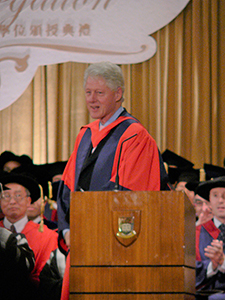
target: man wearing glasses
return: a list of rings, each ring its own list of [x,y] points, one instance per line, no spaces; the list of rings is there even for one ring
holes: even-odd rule
[[[3,220],[0,223],[0,227],[4,227],[9,230],[15,233],[20,233],[24,234],[31,249],[33,250],[35,258],[35,266],[31,273],[31,280],[34,286],[34,290],[39,284],[39,275],[49,258],[52,251],[58,248],[58,234],[54,231],[49,229],[44,224],[43,231],[40,231],[40,225],[32,221],[28,221],[27,212],[28,206],[35,201],[40,198],[40,189],[38,183],[34,179],[29,176],[20,174],[12,173],[11,173],[0,178],[0,182],[3,188],[0,199],[1,208],[5,216]]]

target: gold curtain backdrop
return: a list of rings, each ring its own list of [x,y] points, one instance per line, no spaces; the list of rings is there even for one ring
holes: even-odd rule
[[[169,24],[152,35],[157,42],[157,53],[149,60],[142,63],[129,65],[122,65],[126,86],[124,107],[139,119],[156,141],[161,152],[169,149],[193,162],[196,168],[201,168],[205,162],[222,166],[225,155],[225,141],[224,137],[225,119],[225,74],[224,70],[225,60],[225,0],[191,0],[181,14]],[[86,108],[83,89],[83,74],[88,64],[69,62],[63,64],[43,66],[38,68],[32,81],[20,98],[10,106],[0,112],[0,126],[1,152],[8,150],[18,155],[27,154],[32,158],[35,164],[49,163],[60,160],[67,160],[72,152],[75,140],[81,126],[91,121]]]

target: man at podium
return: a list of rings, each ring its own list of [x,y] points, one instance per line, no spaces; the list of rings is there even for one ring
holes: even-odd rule
[[[69,222],[65,218],[69,211],[70,197],[70,191],[98,191],[121,190],[150,191],[169,190],[167,184],[168,180],[161,156],[155,141],[139,121],[126,111],[122,104],[124,100],[124,80],[121,68],[115,64],[108,62],[101,62],[90,65],[86,70],[84,76],[84,85],[86,104],[91,117],[97,120],[82,127],[78,135],[75,143],[74,150],[68,162],[64,172],[59,190],[58,205],[58,223],[59,229],[63,234],[64,239],[68,247],[70,247]]]
[[[121,190],[153,190],[158,191],[167,189],[167,177],[158,148],[154,140],[140,122],[126,111],[122,106],[124,90],[124,80],[121,68],[113,63],[107,62],[101,62],[90,65],[86,70],[84,76],[84,85],[86,102],[88,110],[92,118],[97,120],[89,124],[82,127],[76,140],[74,150],[69,160],[64,172],[61,183],[58,204],[59,230],[69,229],[69,224],[66,222],[65,217],[69,209],[70,195],[70,191],[91,191],[112,190],[116,189]]]

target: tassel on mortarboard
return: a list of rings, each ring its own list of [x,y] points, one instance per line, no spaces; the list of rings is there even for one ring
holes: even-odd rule
[[[205,168],[201,168],[199,172],[200,173],[199,176],[199,181],[202,182],[206,180],[206,173],[204,169]]]
[[[168,165],[165,161],[164,164],[164,165],[167,175],[168,173],[169,169],[168,171]]]
[[[43,218],[44,214],[45,200],[43,194],[43,189],[41,185],[39,184],[40,191],[41,197],[41,216],[40,214],[41,219],[39,228],[39,232],[43,232],[43,228],[44,222]]]
[[[53,210],[55,209],[54,205],[55,201],[53,199],[52,201],[53,195],[53,191],[52,184],[49,180],[48,183],[48,188],[49,194],[48,192],[49,196],[48,194],[48,201],[47,199],[49,206],[50,204],[50,209]]]

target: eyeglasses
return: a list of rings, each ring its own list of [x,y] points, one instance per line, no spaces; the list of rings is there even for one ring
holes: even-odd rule
[[[7,192],[3,192],[1,196],[1,200],[2,198],[6,203],[7,201],[7,203],[11,201],[12,197],[15,201],[16,200],[17,203],[21,202],[24,198],[28,197],[30,195],[25,195],[25,196],[20,193],[17,192],[12,195],[11,194]]]
[[[207,206],[209,206],[209,202],[205,200],[206,201],[199,199],[195,199],[194,201],[194,205],[200,207],[204,205],[205,204]]]
[[[203,205],[203,201],[199,199],[195,199],[194,202],[194,204],[198,206],[202,206]]]

